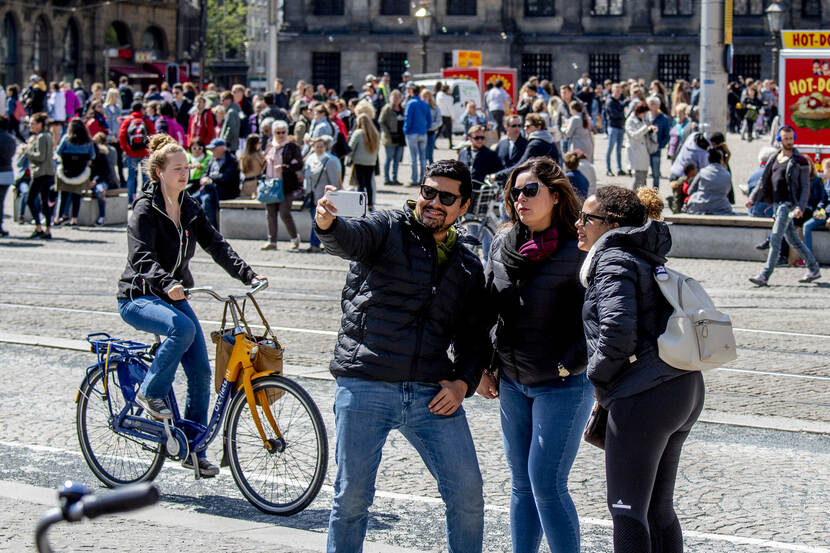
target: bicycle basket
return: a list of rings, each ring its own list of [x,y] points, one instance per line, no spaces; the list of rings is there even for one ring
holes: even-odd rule
[[[253,335],[244,316],[244,302],[240,314],[240,322],[244,327],[248,339],[254,341],[259,347],[258,352],[253,361],[255,372],[271,371],[278,375],[283,375],[283,367],[284,349],[274,333],[270,327],[256,301],[251,298],[252,302],[258,313],[265,327],[265,332],[261,335]],[[225,371],[233,349],[233,329],[226,328],[227,303],[226,305],[219,331],[211,331],[211,339],[216,345],[216,355],[214,376],[215,384],[215,390],[218,392],[224,379]],[[272,403],[282,397],[284,390],[268,390],[269,403]],[[237,382],[237,386],[241,388],[241,382]],[[229,342],[226,337],[230,338]]]
[[[467,214],[472,216],[481,217],[486,217],[490,203],[497,199],[499,190],[498,187],[490,185],[483,185],[480,189],[472,191],[471,200],[471,204]]]

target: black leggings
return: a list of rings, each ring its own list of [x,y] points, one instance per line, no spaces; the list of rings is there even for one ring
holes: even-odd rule
[[[374,206],[374,193],[373,184],[374,168],[373,166],[354,164],[354,169],[358,190],[366,193],[368,207],[371,208]]]
[[[673,507],[673,495],[682,446],[703,407],[705,390],[702,375],[697,372],[690,372],[633,396],[614,400],[610,405],[606,439],[607,503],[613,519],[614,553],[682,553],[683,547],[681,528]]]
[[[43,212],[45,221],[46,228],[49,229],[51,225],[52,208],[49,203],[50,195],[50,190],[54,182],[54,176],[41,176],[33,179],[30,188],[27,199],[27,203],[33,217],[37,225],[41,225],[40,216],[41,211]],[[36,199],[39,195],[41,205],[37,206]]]

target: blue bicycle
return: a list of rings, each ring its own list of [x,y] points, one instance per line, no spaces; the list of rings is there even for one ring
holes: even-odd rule
[[[224,371],[213,412],[206,427],[182,418],[173,389],[166,400],[173,417],[160,420],[151,417],[134,399],[152,360],[156,346],[112,337],[105,333],[90,334],[87,338],[98,361],[88,369],[76,397],[77,409],[76,425],[82,454],[93,473],[108,487],[154,480],[166,459],[191,461],[196,479],[200,477],[196,456],[207,449],[223,427],[223,466],[229,466],[235,482],[246,499],[263,512],[286,516],[297,513],[309,505],[320,491],[327,469],[328,445],[325,426],[319,410],[310,395],[298,384],[282,376],[282,348],[253,296],[268,285],[264,281],[251,291],[223,296],[209,288],[193,288],[187,293],[205,293],[225,304],[225,314],[231,313],[233,328],[225,328],[225,315],[221,330],[211,334],[217,347],[217,363]],[[244,317],[245,307],[248,301],[257,309],[265,328],[265,335],[255,337]]]

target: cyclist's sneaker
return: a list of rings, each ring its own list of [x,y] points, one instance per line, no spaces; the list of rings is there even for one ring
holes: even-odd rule
[[[172,413],[169,408],[168,408],[164,399],[150,398],[145,397],[140,391],[136,396],[136,402],[148,412],[152,416],[158,418],[168,418],[172,417]]]
[[[204,478],[210,478],[218,475],[220,471],[219,467],[214,465],[206,458],[199,458],[198,461],[200,476]],[[191,459],[189,457],[181,463],[183,467],[192,470],[194,469]]]

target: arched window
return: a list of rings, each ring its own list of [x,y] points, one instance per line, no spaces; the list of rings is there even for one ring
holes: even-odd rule
[[[142,35],[140,49],[143,51],[149,51],[153,53],[156,59],[163,60],[167,58],[166,44],[164,32],[158,27],[154,26],[151,26],[146,29]]]
[[[34,27],[32,68],[35,72],[47,78],[51,65],[51,44],[49,26],[44,16],[41,15],[37,20]]]
[[[17,22],[11,13],[6,13],[3,21],[2,32],[2,36],[0,36],[0,78],[2,78],[2,82],[8,84],[21,82],[19,56],[19,42]]]
[[[105,32],[104,41],[105,47],[112,48],[131,47],[132,43],[131,35],[129,29],[125,23],[120,21],[113,21]]]
[[[64,36],[63,45],[63,57],[62,62],[63,76],[64,80],[69,80],[80,76],[81,58],[80,33],[77,24],[74,19],[70,19],[67,25]]]

